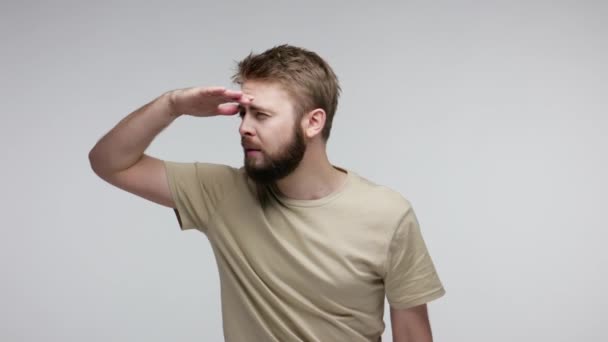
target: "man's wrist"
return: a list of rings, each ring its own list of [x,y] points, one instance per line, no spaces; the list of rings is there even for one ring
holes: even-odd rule
[[[173,91],[168,91],[160,96],[159,99],[165,107],[168,114],[172,119],[175,119],[181,116],[184,113],[179,113],[176,109],[176,108],[174,100]]]

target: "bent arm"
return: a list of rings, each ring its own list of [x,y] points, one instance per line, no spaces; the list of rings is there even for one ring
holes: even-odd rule
[[[179,115],[174,112],[171,104],[170,93],[165,93],[131,113],[123,119],[97,142],[88,155],[91,167],[98,176],[113,185],[137,195],[166,206],[175,207],[166,177],[166,172],[163,161],[143,154],[146,149],[157,135],[174,121]]]

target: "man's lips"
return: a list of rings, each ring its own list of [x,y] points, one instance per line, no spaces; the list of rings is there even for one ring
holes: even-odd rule
[[[254,156],[261,155],[261,151],[256,149],[245,149],[245,155],[248,157],[252,157]]]
[[[249,154],[250,153],[261,152],[261,148],[257,146],[257,145],[247,141],[243,140],[242,142],[241,140],[241,144],[245,152],[245,153]]]
[[[249,146],[243,146],[245,153],[247,156],[251,156],[256,155],[261,153],[261,149],[255,147]]]
[[[259,151],[262,150],[258,147],[256,145],[243,143],[242,146],[246,151]]]

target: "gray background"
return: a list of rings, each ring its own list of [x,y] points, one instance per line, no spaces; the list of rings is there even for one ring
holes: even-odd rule
[[[217,268],[206,237],[197,231],[180,232],[173,211],[114,188],[93,175],[86,155],[99,138],[127,114],[167,90],[196,85],[229,85],[235,60],[283,42],[315,50],[335,68],[344,90],[328,147],[331,161],[400,192],[413,203],[434,261],[448,293],[429,306],[436,341],[608,341],[608,289],[605,210],[608,185],[608,99],[608,7],[604,1],[406,2],[241,2],[170,1],[110,2],[4,2],[0,8],[2,122],[0,140],[2,191],[0,251],[0,341],[218,341],[222,336]],[[147,152],[157,157],[177,161],[209,161],[241,166],[237,117],[204,119],[183,117],[159,135]],[[390,322],[387,307],[385,340],[390,341]]]

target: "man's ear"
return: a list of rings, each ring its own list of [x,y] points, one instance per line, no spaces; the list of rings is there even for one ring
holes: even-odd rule
[[[321,134],[326,122],[326,114],[324,110],[320,108],[317,108],[305,114],[302,119],[303,131],[306,138],[313,138],[318,135]]]

